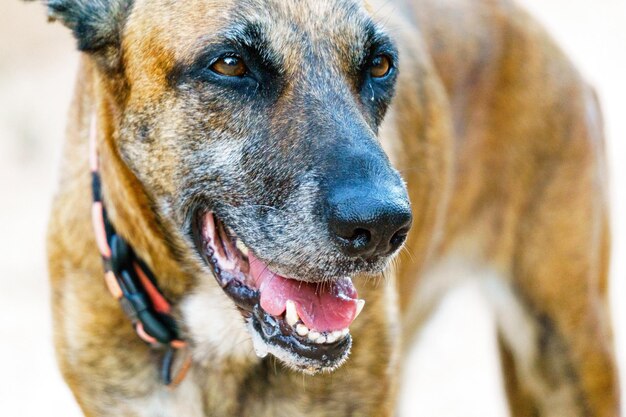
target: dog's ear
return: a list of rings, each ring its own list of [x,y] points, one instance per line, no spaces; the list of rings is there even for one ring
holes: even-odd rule
[[[120,49],[121,35],[127,16],[132,5],[133,0],[42,0],[48,10],[48,15],[51,20],[58,20],[72,30],[77,41],[79,50],[91,53],[113,49]]]

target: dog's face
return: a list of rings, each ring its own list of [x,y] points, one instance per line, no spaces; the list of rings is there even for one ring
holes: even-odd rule
[[[393,94],[398,65],[397,51],[388,35],[373,21],[360,0],[194,0],[178,1],[136,1],[126,12],[119,48],[126,90],[117,144],[122,158],[143,185],[162,223],[176,226],[170,232],[186,244],[180,251],[194,253],[243,313],[258,351],[268,351],[293,367],[311,372],[336,368],[347,356],[352,341],[347,329],[362,307],[350,278],[358,274],[380,274],[403,243],[412,220],[405,186],[380,146],[376,134]]]

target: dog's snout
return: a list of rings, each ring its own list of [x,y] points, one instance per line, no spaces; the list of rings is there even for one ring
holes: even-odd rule
[[[405,240],[411,224],[412,217],[409,205],[402,200],[390,199],[381,194],[348,195],[344,198],[336,198],[330,209],[329,224],[330,231],[339,246],[346,255],[356,257],[369,257],[389,255],[397,249]]]

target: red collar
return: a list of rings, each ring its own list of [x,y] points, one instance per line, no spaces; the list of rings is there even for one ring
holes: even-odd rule
[[[166,347],[161,366],[161,379],[167,386],[174,387],[181,383],[191,365],[191,355],[187,355],[178,372],[172,378],[172,370],[176,352],[185,349],[188,345],[179,338],[176,323],[170,314],[171,306],[159,289],[152,273],[145,263],[138,257],[131,246],[118,234],[108,218],[102,199],[97,142],[96,116],[93,114],[90,125],[90,165],[92,180],[92,192],[93,196],[92,217],[93,226],[98,247],[103,260],[105,281],[109,291],[120,303],[123,310],[129,318],[138,336],[145,342],[154,347]]]

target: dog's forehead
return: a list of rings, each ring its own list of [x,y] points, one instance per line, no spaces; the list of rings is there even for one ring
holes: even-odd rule
[[[297,66],[305,52],[311,55],[326,55],[339,54],[347,57],[354,51],[361,49],[375,25],[369,15],[367,3],[363,0],[180,0],[138,0],[135,5],[126,27],[124,38],[128,67],[132,70],[133,65],[140,65],[144,68],[152,63],[153,70],[160,66],[191,60],[205,44],[219,37],[252,27],[266,39],[268,48],[283,56],[287,64]]]

